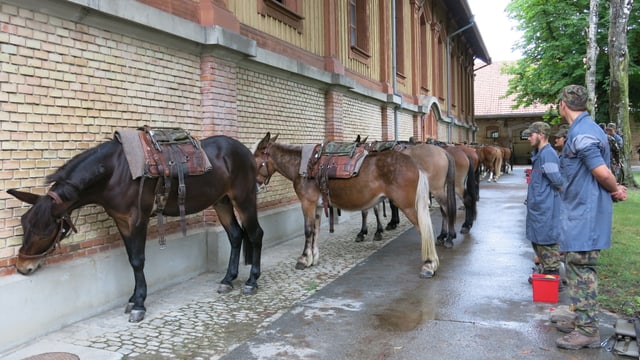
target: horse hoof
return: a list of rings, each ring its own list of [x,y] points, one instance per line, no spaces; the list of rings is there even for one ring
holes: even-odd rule
[[[218,286],[217,293],[220,294],[226,294],[232,291],[233,287],[232,285],[226,284],[221,284]]]
[[[307,267],[306,266],[305,264],[301,262],[297,262],[295,268],[297,270],[303,270]]]
[[[382,239],[382,235],[380,234],[375,234],[373,238],[374,241],[381,241]]]
[[[355,240],[356,244],[357,243],[364,241],[364,236],[362,236],[358,235]]]
[[[470,232],[470,228],[468,227],[462,227],[460,231],[461,234],[468,234]]]
[[[444,243],[444,247],[448,249],[453,248],[453,244],[454,245],[452,240],[446,240]]]
[[[129,302],[125,308],[124,313],[127,314],[131,313],[132,310],[134,305],[131,301],[130,304]]]
[[[443,239],[436,239],[435,244],[437,246],[442,246],[444,243]]]
[[[423,268],[420,273],[420,278],[426,279],[431,278],[435,275],[434,271],[429,269],[425,269]]]
[[[397,228],[397,224],[388,224],[385,229],[388,230],[393,230]]]
[[[143,320],[146,312],[145,310],[131,310],[131,312],[129,318],[129,322],[136,323],[134,322],[139,322]]]
[[[258,289],[257,285],[255,286],[248,285],[244,285],[241,292],[244,295],[254,295],[257,293],[257,289]]]

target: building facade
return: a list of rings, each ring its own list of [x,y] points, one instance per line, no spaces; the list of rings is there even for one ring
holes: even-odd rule
[[[474,101],[474,60],[491,63],[466,0],[326,0],[322,1],[280,0],[0,0],[0,114],[2,149],[0,185],[4,189],[14,188],[41,194],[47,191],[43,179],[73,156],[113,136],[115,130],[144,126],[185,128],[198,138],[221,134],[232,136],[250,147],[268,131],[280,134],[280,142],[313,143],[325,140],[353,140],[358,134],[374,140],[436,139],[453,142],[475,142]],[[112,220],[97,206],[86,206],[72,215],[79,232],[64,240],[60,249],[48,257],[46,267],[121,251],[123,246]],[[169,261],[162,265],[156,288],[186,274],[206,271],[221,259],[222,266],[227,265],[223,245],[227,238],[217,239],[215,211],[210,210],[188,217],[190,242],[180,239],[178,219],[167,224],[167,231],[179,241],[192,244],[202,258],[192,267],[176,266],[177,277],[170,276]],[[296,196],[286,179],[274,175],[268,192],[259,195],[259,208],[266,241],[281,241],[302,232],[302,220],[283,227],[282,220],[299,213]],[[0,193],[0,284],[8,293],[24,280],[12,267],[23,237],[19,218],[28,207],[4,192]],[[48,319],[39,317],[43,331],[73,320]],[[101,304],[74,317],[112,305],[117,294],[108,293]],[[2,335],[9,343],[21,333],[15,331]],[[8,312],[19,303],[0,303]],[[32,277],[38,286],[48,287],[44,280]],[[152,221],[149,238],[158,234]],[[281,225],[269,227],[270,220]],[[72,286],[82,286],[79,278]]]

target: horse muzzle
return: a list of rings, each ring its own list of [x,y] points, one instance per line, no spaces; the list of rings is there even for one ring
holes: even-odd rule
[[[16,262],[15,266],[18,272],[23,275],[29,275],[33,273],[40,268],[42,260],[40,259],[22,259],[18,258]]]

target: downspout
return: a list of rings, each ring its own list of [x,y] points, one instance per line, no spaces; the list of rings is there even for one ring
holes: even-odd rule
[[[446,39],[446,65],[447,87],[447,117],[449,121],[448,128],[447,141],[450,142],[452,141],[453,124],[453,119],[451,113],[452,92],[451,89],[451,61],[450,46],[451,38],[468,29],[475,25],[474,17],[472,16],[469,24],[461,28],[449,35]]]
[[[395,98],[397,95],[397,57],[396,50],[397,52],[396,35],[396,7],[395,0],[392,0],[391,2],[392,36],[392,82],[394,105],[394,140],[398,141],[399,134],[398,125],[398,110],[400,105],[395,104]]]

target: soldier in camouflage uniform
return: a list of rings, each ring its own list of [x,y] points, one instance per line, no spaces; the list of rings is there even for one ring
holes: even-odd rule
[[[562,196],[561,216],[562,224],[559,250],[565,254],[566,278],[571,302],[574,306],[576,317],[570,333],[556,340],[556,345],[561,348],[570,349],[593,348],[600,347],[599,324],[597,314],[599,307],[597,299],[598,289],[598,278],[596,270],[600,250],[609,248],[611,244],[612,202],[626,200],[626,188],[618,183],[609,168],[610,162],[610,151],[608,137],[591,118],[587,110],[587,91],[583,86],[570,85],[562,89],[559,104],[559,113],[570,125],[565,143],[560,158],[560,171],[567,184]]]
[[[561,203],[560,193],[565,186],[564,180],[559,171],[559,160],[556,152],[549,143],[550,126],[546,122],[539,121],[533,123],[528,129],[528,139],[534,149],[532,153],[532,169],[529,182],[527,196],[526,236],[532,243],[533,248],[539,260],[542,274],[559,275],[561,258],[558,249],[558,243],[560,236],[560,211]],[[532,282],[530,277],[528,282]]]
[[[623,176],[621,160],[620,156],[621,154],[621,138],[616,134],[614,124],[608,124],[605,130],[606,131],[609,143],[611,155],[611,159],[610,168],[619,183],[623,183]]]

